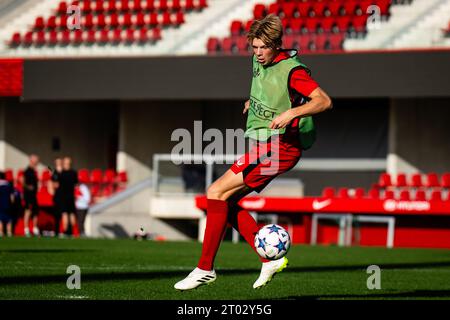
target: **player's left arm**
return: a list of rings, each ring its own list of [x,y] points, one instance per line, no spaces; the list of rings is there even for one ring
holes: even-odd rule
[[[275,118],[270,125],[270,129],[278,129],[285,128],[294,118],[299,117],[304,117],[309,116],[323,112],[332,108],[332,100],[324,90],[318,87],[313,90],[309,96],[310,100],[306,103],[300,106],[295,107],[288,110],[284,112]]]

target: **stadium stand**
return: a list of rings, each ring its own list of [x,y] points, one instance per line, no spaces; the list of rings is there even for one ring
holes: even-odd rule
[[[158,1],[148,0],[143,2],[139,0],[130,1],[126,0],[117,1],[113,0],[107,1],[99,0],[93,1],[85,0],[71,2],[61,1],[57,7],[52,10],[51,15],[47,18],[40,16],[36,17],[34,24],[29,31],[24,34],[17,32],[13,34],[10,43],[10,47],[27,46],[40,46],[73,45],[101,43],[117,44],[122,43],[152,43],[161,39],[161,28],[178,27],[185,22],[184,14],[194,10],[200,10],[208,6],[206,1],[185,1],[182,6],[180,1]],[[80,29],[72,33],[67,29],[70,16],[67,15],[67,10],[72,5],[81,5],[81,14]]]
[[[238,46],[238,42],[241,42],[254,19],[259,19],[269,13],[278,15],[282,20],[286,36],[284,46],[286,48],[294,48],[304,52],[342,51],[345,38],[364,37],[367,32],[366,24],[368,17],[367,8],[372,5],[379,5],[381,16],[386,19],[390,16],[391,0],[377,0],[345,1],[341,0],[325,1],[287,1],[279,0],[268,5],[256,4],[253,9],[253,20],[243,21],[235,20],[230,23],[230,35],[220,40],[216,39],[210,40],[215,45],[208,45],[208,53],[213,54],[219,52],[227,54],[249,54],[248,46]]]

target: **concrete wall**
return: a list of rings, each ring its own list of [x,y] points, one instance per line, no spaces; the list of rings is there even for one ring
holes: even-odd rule
[[[449,142],[450,132],[450,99],[446,98],[431,98],[427,99],[393,99],[391,103],[390,121],[388,167],[388,171],[395,174],[401,172],[407,173],[418,172],[433,172],[441,173],[450,171],[450,146]]]
[[[28,154],[35,153],[39,155],[43,164],[52,166],[55,156],[72,155],[75,168],[107,168],[116,166],[117,138],[118,126],[117,103],[112,102],[54,103],[26,103],[20,102],[16,99],[2,100],[2,107],[0,107],[0,139],[3,143],[3,156],[1,156],[0,164],[3,169],[10,168],[16,170],[27,165],[28,161]],[[59,141],[59,150],[56,145]]]

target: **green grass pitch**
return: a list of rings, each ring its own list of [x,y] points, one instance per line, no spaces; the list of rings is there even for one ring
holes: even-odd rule
[[[188,274],[195,266],[201,251],[201,244],[196,242],[162,242],[127,240],[3,238],[0,242],[0,299],[138,299],[163,300],[230,299],[236,300],[285,299],[450,299],[450,250],[424,249],[391,249],[368,247],[343,248],[332,246],[292,246],[288,255],[289,267],[275,277],[270,284],[258,291],[251,287],[259,274],[260,264],[255,254],[245,242],[235,244],[228,242],[222,243],[216,261],[217,279],[215,283],[188,292],[178,292],[173,287],[174,283]],[[66,272],[68,265],[78,265],[81,269],[81,290],[69,290],[65,284],[69,276]],[[369,275],[366,271],[369,265],[378,265],[381,269],[381,290],[369,290],[366,285]]]

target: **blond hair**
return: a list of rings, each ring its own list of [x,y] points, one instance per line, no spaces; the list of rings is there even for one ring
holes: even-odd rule
[[[270,14],[263,18],[264,19],[254,21],[251,26],[247,36],[247,39],[250,45],[252,45],[253,39],[257,38],[263,41],[265,45],[273,49],[281,48],[282,43],[283,31],[283,27],[281,21],[279,17],[273,14]]]

